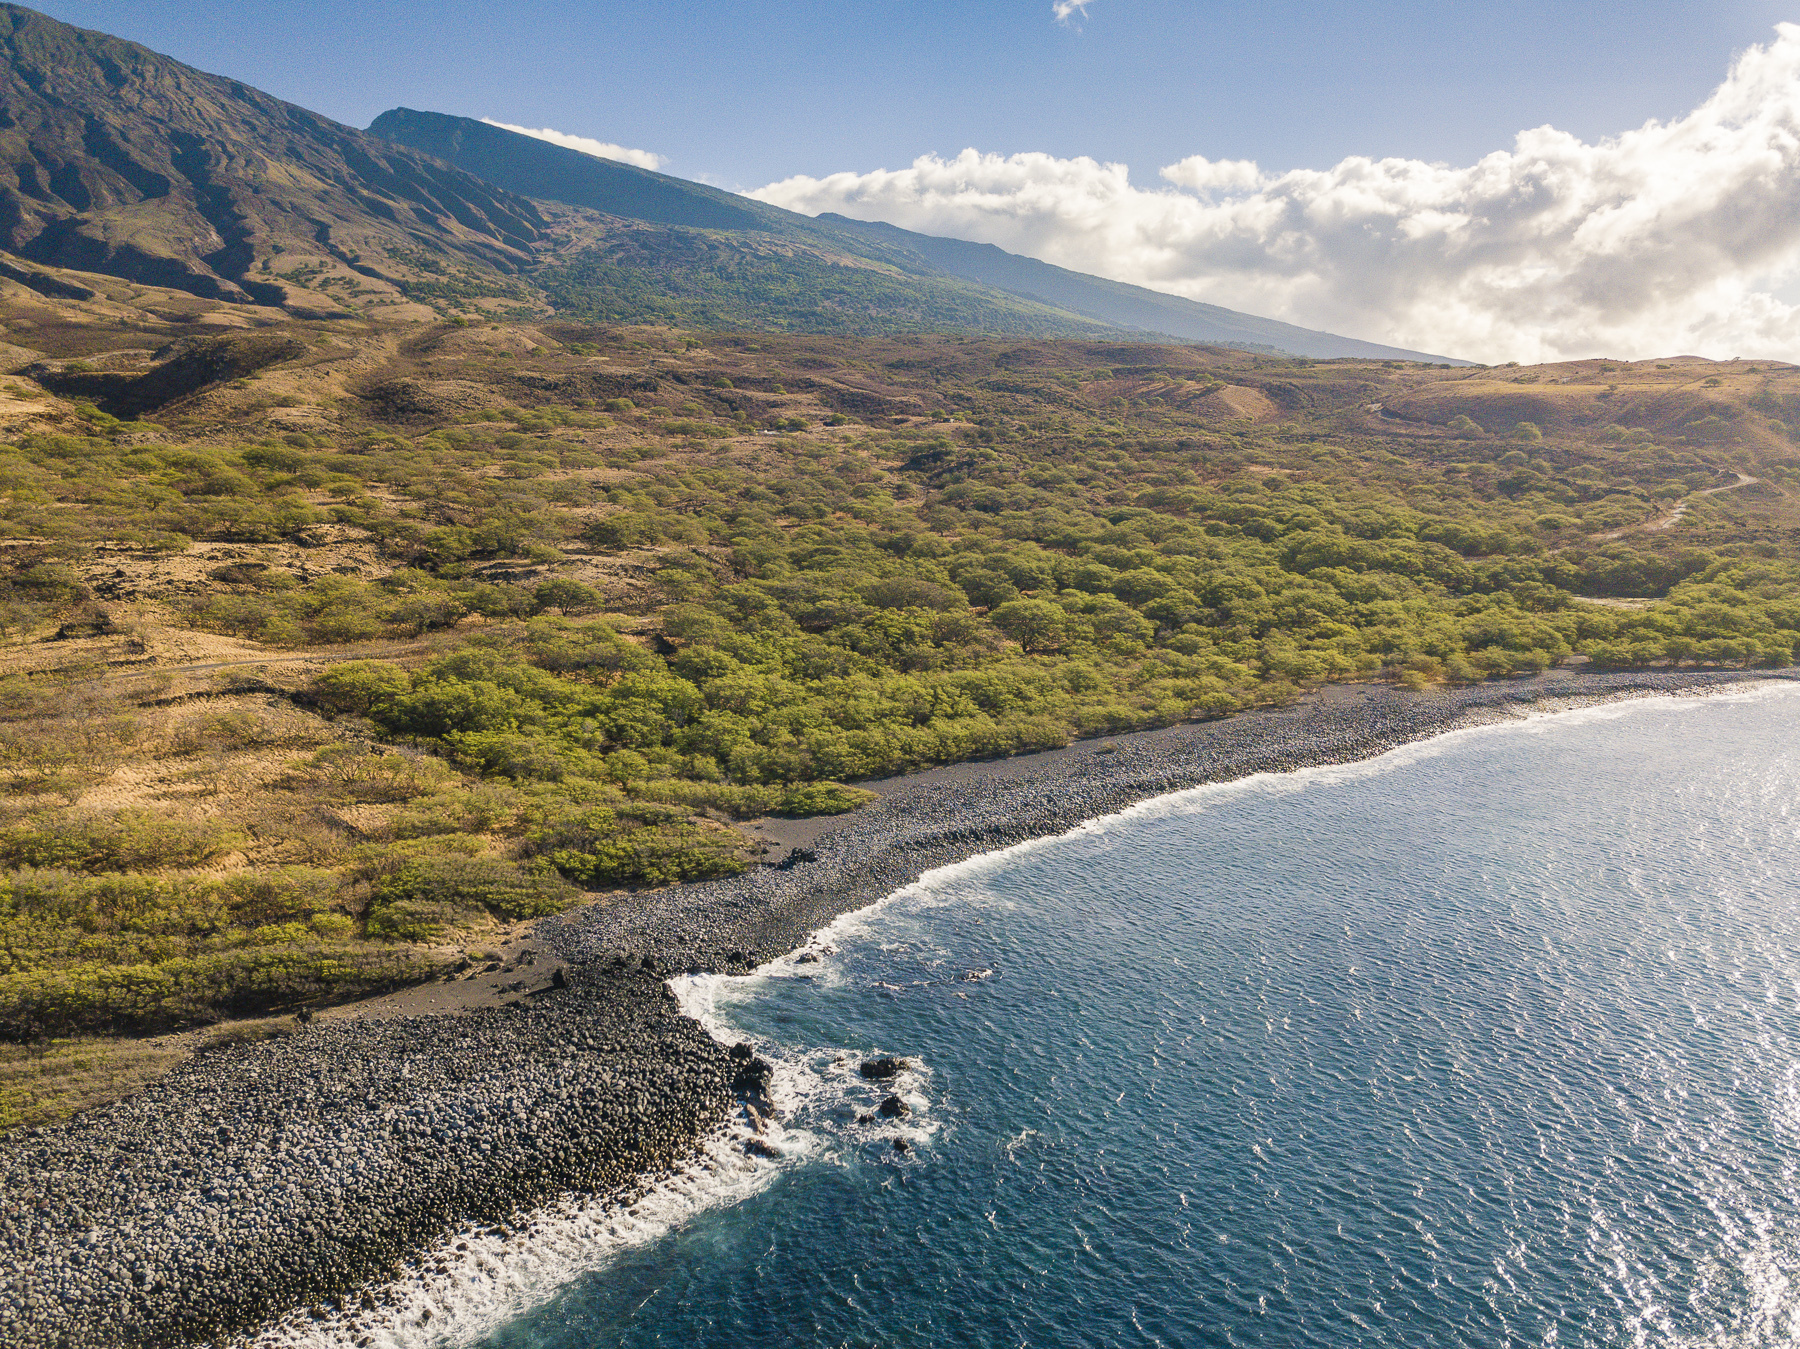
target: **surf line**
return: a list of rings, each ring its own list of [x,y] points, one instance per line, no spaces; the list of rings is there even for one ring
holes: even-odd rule
[[[223,1349],[430,1349],[471,1343],[550,1300],[573,1280],[602,1270],[625,1251],[652,1243],[704,1213],[746,1201],[769,1187],[783,1171],[818,1156],[825,1141],[805,1129],[784,1127],[780,1108],[759,1134],[747,1119],[735,1116],[703,1142],[698,1156],[665,1176],[646,1177],[641,1188],[623,1195],[567,1195],[555,1205],[521,1214],[505,1224],[468,1227],[449,1233],[416,1259],[392,1282],[353,1293],[321,1320],[302,1308],[251,1334],[220,1342]],[[1777,677],[1713,690],[1571,699],[1568,705],[1502,709],[1491,719],[1434,733],[1353,762],[1260,773],[1165,792],[1074,826],[925,871],[909,883],[816,929],[804,944],[742,975],[681,975],[668,982],[682,1010],[723,1044],[746,1038],[720,1012],[720,1005],[752,991],[756,981],[824,972],[826,956],[873,933],[885,910],[907,900],[950,899],[954,883],[993,873],[1019,857],[1072,840],[1106,834],[1137,821],[1193,814],[1250,794],[1280,795],[1370,779],[1440,755],[1463,743],[1493,735],[1548,733],[1557,728],[1654,712],[1675,713],[1712,703],[1800,697],[1800,682]],[[781,1051],[766,1045],[775,1058],[777,1107],[814,1095],[822,1087],[807,1060],[832,1050]],[[753,1150],[744,1146],[758,1136],[769,1146]]]
[[[1711,704],[1800,697],[1800,680],[1775,677],[1698,692],[1633,692],[1621,696],[1575,697],[1560,705],[1496,708],[1491,718],[1436,732],[1351,762],[1252,773],[1161,793],[1067,828],[932,868],[866,906],[845,912],[815,931],[805,944],[743,976],[700,976],[716,989],[729,982],[785,973],[867,933],[870,924],[890,905],[931,895],[952,882],[977,877],[1005,868],[1014,859],[1073,840],[1107,834],[1135,821],[1201,813],[1215,805],[1251,794],[1284,795],[1313,788],[1367,780],[1449,752],[1461,744],[1490,736],[1549,733],[1558,728],[1649,713],[1676,713]],[[691,1011],[684,1001],[682,1010],[705,1025],[710,1006],[703,1004]]]

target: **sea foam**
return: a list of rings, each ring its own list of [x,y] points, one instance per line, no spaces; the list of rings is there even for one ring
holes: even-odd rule
[[[761,1156],[745,1148],[755,1134],[747,1118],[737,1117],[705,1141],[697,1158],[631,1196],[608,1200],[575,1195],[506,1223],[504,1237],[488,1224],[451,1233],[410,1264],[398,1280],[365,1290],[378,1310],[359,1311],[362,1292],[345,1299],[345,1312],[296,1312],[252,1335],[225,1342],[234,1349],[437,1349],[475,1342],[628,1251],[655,1242],[704,1213],[742,1202],[770,1187],[787,1169],[834,1159],[872,1133],[844,1103],[866,1099],[870,1088],[858,1078],[859,1055],[831,1047],[795,1048],[757,1041],[754,1048],[777,1069],[769,1092],[775,1115],[761,1136],[778,1157]],[[1105,835],[1133,822],[1195,814],[1250,795],[1278,796],[1375,777],[1442,754],[1471,739],[1508,734],[1543,734],[1590,722],[1673,713],[1707,702],[1800,698],[1800,682],[1773,680],[1714,693],[1628,699],[1581,705],[1496,709],[1492,720],[1412,742],[1361,761],[1248,776],[1167,793],[1048,835],[935,868],[867,906],[845,913],[817,931],[804,946],[741,976],[713,974],[682,976],[669,981],[683,1011],[724,1044],[746,1039],[729,1017],[732,1004],[754,998],[767,981],[802,977],[833,986],[846,976],[831,956],[843,946],[879,939],[883,914],[898,903],[922,910],[968,900],[967,882],[1002,869],[1016,858],[1074,839]],[[929,1065],[918,1064],[903,1093],[914,1114],[878,1125],[882,1135],[928,1145],[942,1128],[930,1115]]]

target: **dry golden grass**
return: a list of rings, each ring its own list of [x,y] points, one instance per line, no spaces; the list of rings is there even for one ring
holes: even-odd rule
[[[200,1051],[218,1044],[248,1042],[291,1033],[295,1023],[289,1016],[235,1022],[194,1032],[142,1038],[78,1037],[25,1045],[0,1043],[0,1129],[40,1126],[70,1117],[81,1110],[123,1098],[156,1081]]]
[[[0,1128],[41,1125],[65,1118],[85,1108],[127,1096],[167,1073],[190,1055],[179,1037],[157,1037],[141,1040],[85,1037],[54,1041],[42,1046],[0,1044]]]

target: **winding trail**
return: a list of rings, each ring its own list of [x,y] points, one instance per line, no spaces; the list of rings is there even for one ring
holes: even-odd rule
[[[1681,499],[1669,514],[1663,518],[1636,526],[1624,528],[1593,536],[1601,540],[1611,540],[1619,538],[1635,529],[1644,532],[1659,532],[1669,530],[1684,517],[1695,499],[1746,487],[1761,482],[1759,478],[1737,471],[1737,482],[1695,491]]]
[[[1737,481],[1733,483],[1699,490],[1682,499],[1668,516],[1661,520],[1644,526],[1647,532],[1662,531],[1671,528],[1685,516],[1692,500],[1752,485],[1761,479],[1740,472],[1736,473]]]

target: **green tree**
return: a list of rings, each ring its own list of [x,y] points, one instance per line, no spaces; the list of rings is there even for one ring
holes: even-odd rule
[[[1060,607],[1048,601],[1032,599],[1020,599],[1001,604],[988,615],[994,625],[1028,652],[1056,651],[1064,642],[1067,631],[1066,615]]]

